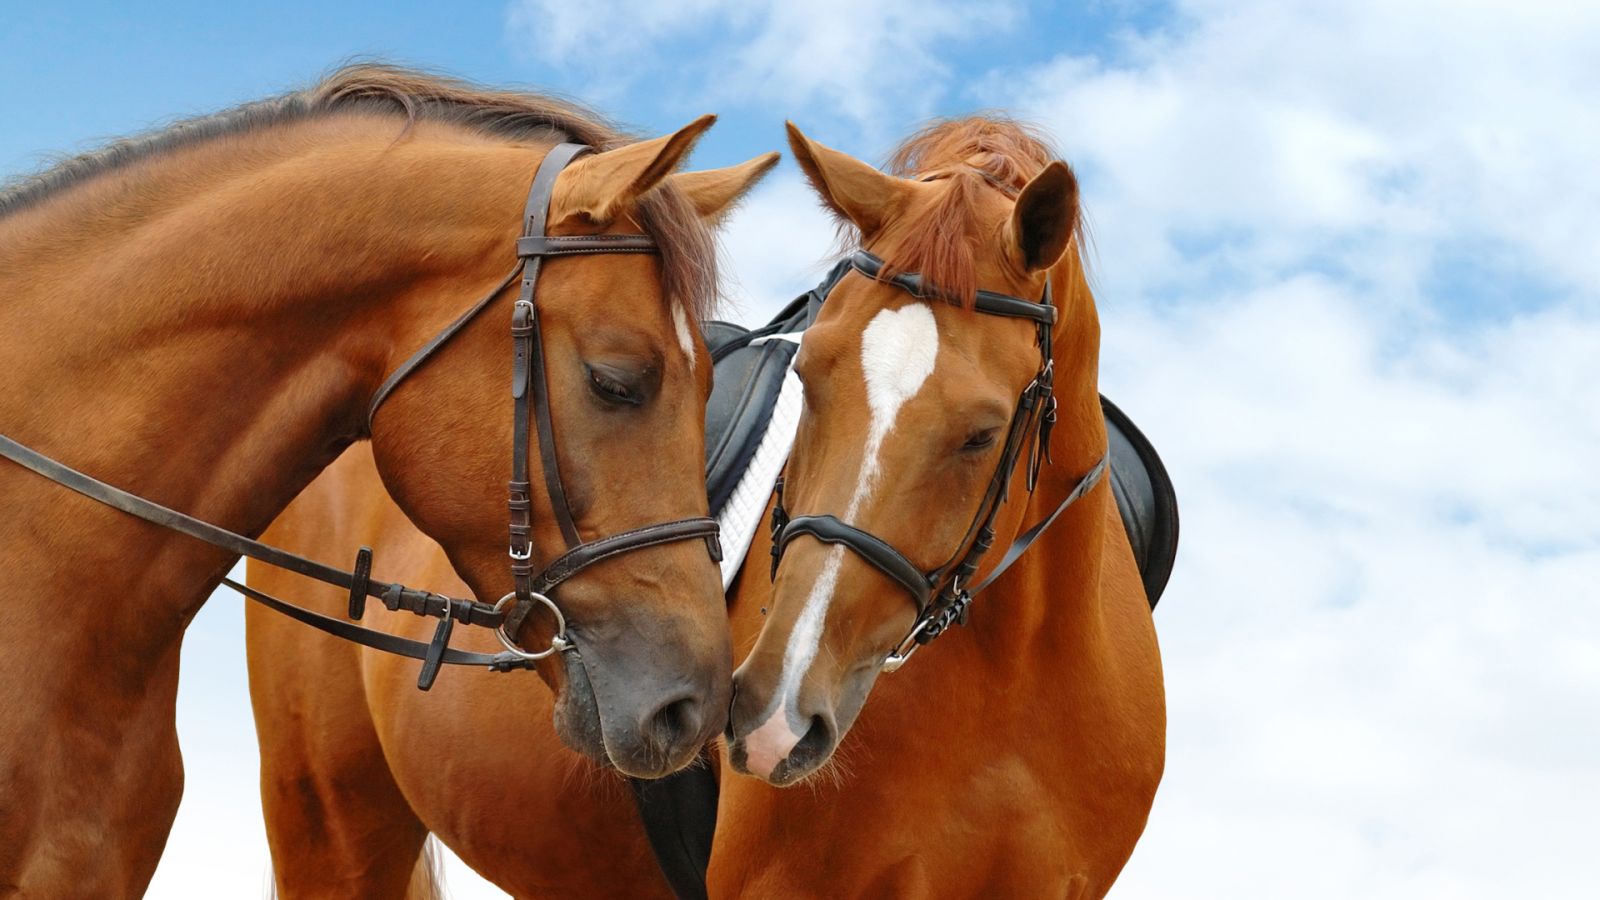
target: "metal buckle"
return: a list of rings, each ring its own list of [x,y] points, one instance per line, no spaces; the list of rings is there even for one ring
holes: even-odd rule
[[[909,632],[885,658],[881,666],[881,671],[887,673],[895,672],[904,665],[922,644],[930,642],[944,632],[953,621],[964,624],[967,607],[972,596],[961,588],[961,575],[951,577],[949,592],[957,599],[933,616],[924,611],[919,613],[918,618]],[[925,640],[919,640],[924,634],[928,634]]]
[[[897,671],[913,656],[920,645],[916,639],[930,620],[920,613],[917,621],[909,632],[884,659],[880,667],[882,672],[889,673]]]
[[[511,560],[522,562],[531,559],[532,549],[531,541],[526,548],[519,554],[514,546],[508,546],[508,554]]]
[[[530,597],[546,606],[555,617],[557,625],[556,633],[552,636],[549,647],[539,652],[530,652],[520,648],[506,631],[504,623],[496,627],[495,633],[506,650],[520,659],[534,661],[546,658],[556,653],[571,650],[575,647],[567,637],[566,621],[562,613],[549,597],[537,592],[530,592]],[[495,614],[503,611],[507,603],[516,598],[516,591],[503,595],[493,608]]]

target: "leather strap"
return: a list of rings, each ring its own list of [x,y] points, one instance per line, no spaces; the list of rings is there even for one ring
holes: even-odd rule
[[[555,439],[536,290],[543,257],[582,254],[655,252],[656,244],[649,235],[548,236],[545,232],[554,185],[561,171],[590,148],[565,142],[548,153],[536,172],[524,213],[524,237],[518,240],[518,253],[523,259],[522,280],[513,315],[513,444],[512,477],[509,484],[510,553],[516,603],[506,618],[506,633],[515,636],[536,604],[535,595],[547,597],[551,590],[588,566],[630,551],[681,540],[704,539],[711,559],[720,563],[719,527],[713,518],[698,517],[653,524],[588,542],[582,541],[563,486]],[[537,433],[542,472],[553,515],[560,528],[568,550],[535,577],[532,565],[528,431],[530,420]]]
[[[934,581],[894,547],[876,536],[850,525],[831,515],[803,515],[790,518],[780,531],[775,549],[775,556],[781,557],[784,549],[793,539],[801,535],[809,535],[822,542],[846,546],[905,589],[917,604],[919,612],[928,606],[935,586]]]
[[[976,308],[981,312],[1009,317],[1030,319],[1047,326],[1053,326],[1057,318],[1057,312],[1050,300],[1047,281],[1046,295],[1041,303],[983,290],[976,291]],[[882,259],[864,250],[857,250],[849,257],[850,266],[866,277],[896,286],[920,299],[945,299],[944,295],[928,289],[919,273],[898,273],[892,276],[884,276],[885,263]]]
[[[1032,526],[1015,540],[995,567],[980,581],[968,590],[969,595],[976,596],[999,579],[1066,510],[1096,486],[1103,477],[1108,468],[1109,458],[1109,454],[1103,456],[1080,480],[1050,514]]]
[[[122,512],[236,553],[348,590],[351,617],[360,619],[367,597],[379,597],[391,611],[404,610],[441,620],[431,644],[423,644],[319,615],[224,578],[222,583],[278,612],[332,634],[375,649],[424,660],[418,683],[419,689],[430,690],[441,665],[484,665],[501,672],[526,667],[522,659],[510,654],[492,657],[449,650],[447,646],[454,622],[491,627],[501,626],[504,616],[489,605],[405,587],[370,578],[371,549],[361,547],[353,572],[346,572],[282,550],[197,519],[105,483],[43,455],[0,434],[0,455],[61,485]]]
[[[542,234],[531,234],[518,239],[517,250],[519,257],[530,257],[622,253],[655,253],[658,249],[655,240],[648,235],[640,234],[610,235],[547,236]]]
[[[598,562],[638,549],[689,539],[702,538],[707,542],[708,552],[714,562],[721,562],[722,554],[719,538],[720,529],[716,520],[706,517],[692,517],[674,521],[649,525],[581,544],[554,560],[536,580],[536,591],[546,593],[584,569]]]
[[[223,578],[223,585],[276,612],[342,639],[388,653],[421,660],[426,658],[431,645],[356,625],[305,609],[228,578]],[[486,667],[495,671],[507,671],[533,668],[533,663],[507,652],[488,654],[446,649],[440,659],[443,664]]]
[[[607,559],[643,548],[689,539],[705,539],[712,561],[721,563],[722,550],[719,538],[720,528],[716,520],[705,517],[693,517],[676,521],[653,524],[577,545],[555,560],[535,578],[530,579],[529,592],[547,596],[554,588],[586,568]],[[505,618],[506,633],[515,635],[534,607],[533,603],[523,604],[519,602]]]
[[[526,483],[528,479],[528,451],[526,443],[526,405],[531,402],[537,430],[542,469],[550,504],[568,547],[575,547],[581,542],[565,493],[559,470],[542,348],[543,342],[534,293],[541,268],[542,255],[523,256],[523,276],[518,297],[518,310],[526,309],[527,318],[525,339],[532,347],[527,356],[527,391],[512,390],[517,418],[521,419],[514,437],[513,483]],[[553,197],[554,185],[561,171],[589,148],[581,144],[563,143],[550,150],[537,170],[524,212],[524,236],[545,239],[549,205]],[[519,605],[528,605],[519,585]]]
[[[520,262],[494,287],[447,327],[415,352],[390,374],[380,385],[369,404],[366,419],[367,435],[371,434],[371,423],[378,409],[398,385],[418,368],[515,281],[524,265]]]
[[[101,481],[37,452],[0,434],[0,455],[48,479],[117,510],[232,552],[341,588],[363,587],[366,596],[381,598],[392,591],[409,589],[365,576],[358,580],[345,571],[282,550],[192,517]],[[499,618],[487,604],[478,604],[480,621],[499,625]]]

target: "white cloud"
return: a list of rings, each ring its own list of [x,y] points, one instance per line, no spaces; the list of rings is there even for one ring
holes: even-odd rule
[[[1305,263],[1309,253],[1337,249],[1339,261],[1361,275],[1412,277],[1432,264],[1441,242],[1483,240],[1521,255],[1533,271],[1563,287],[1594,285],[1600,276],[1593,218],[1600,201],[1593,160],[1600,133],[1592,86],[1600,82],[1600,7],[1578,3],[1306,2],[1188,0],[1178,3],[1175,22],[1156,34],[1127,36],[1113,60],[1063,56],[1041,70],[995,74],[983,95],[1050,124],[1091,181],[1090,198],[1106,244],[1133,255],[1134,267],[1114,274],[1120,287],[1147,288],[1153,278],[1194,277],[1226,262],[1228,273],[1258,276]],[[1184,260],[1167,243],[1171,235],[1216,235],[1239,242],[1244,231],[1246,259]]]
[[[823,211],[797,169],[785,167],[772,173],[719,229],[729,308],[723,311],[723,317],[752,324],[765,323],[785,304],[821,281],[830,258],[834,228],[833,219]]]
[[[1291,282],[1231,301],[1158,318],[1142,311],[1106,313],[1106,389],[1145,424],[1171,466],[1183,502],[1185,543],[1172,588],[1159,614],[1171,714],[1168,773],[1145,839],[1123,879],[1121,894],[1134,897],[1577,896],[1585,842],[1600,818],[1600,770],[1594,763],[1600,631],[1593,603],[1600,570],[1600,484],[1591,472],[1600,447],[1595,418],[1578,415],[1600,377],[1600,323],[1562,311],[1490,328],[1450,349],[1474,353],[1473,374],[1459,382],[1427,364],[1436,340],[1380,362],[1381,321],[1360,307],[1362,298],[1329,286]]]
[[[1587,837],[1599,831],[1600,619],[1595,607],[1600,566],[1600,250],[1593,221],[1600,204],[1600,119],[1593,104],[1600,9],[1575,4],[1191,2],[1160,33],[1132,36],[1108,59],[1062,57],[1039,69],[993,75],[985,94],[1049,125],[1081,172],[1098,239],[1104,387],[1144,424],[1172,467],[1184,509],[1185,542],[1171,592],[1159,614],[1171,714],[1169,770],[1147,833],[1116,893],[1134,897],[1562,897],[1587,895]],[[1496,272],[1492,285],[1439,276],[1457,265]]]
[[[804,2],[733,0],[690,0],[681,4],[628,0],[606,3],[573,4],[550,0],[521,0],[512,4],[508,21],[514,45],[548,63],[589,68],[613,90],[634,79],[650,78],[652,92],[669,91],[676,77],[686,95],[705,103],[750,102],[780,104],[794,116],[807,109],[828,109],[872,132],[884,116],[925,115],[945,88],[951,73],[941,51],[979,36],[1006,32],[1021,20],[1018,0],[811,0]]]

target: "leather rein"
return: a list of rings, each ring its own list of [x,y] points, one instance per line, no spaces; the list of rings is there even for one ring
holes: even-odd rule
[[[905,590],[917,606],[918,616],[909,632],[884,659],[881,670],[889,673],[901,667],[919,647],[935,639],[953,624],[965,623],[971,600],[1007,571],[1063,512],[1095,486],[1105,474],[1109,457],[1104,453],[1049,515],[1022,533],[1006,551],[997,565],[977,584],[969,584],[995,540],[994,522],[1009,493],[1013,472],[1023,453],[1027,452],[1026,489],[1032,495],[1043,463],[1050,460],[1049,437],[1057,419],[1053,383],[1052,330],[1057,318],[1048,280],[1041,300],[1037,302],[994,292],[977,290],[975,308],[979,313],[1033,321],[1041,359],[1038,371],[1019,396],[997,467],[966,533],[950,560],[931,570],[922,570],[898,549],[880,538],[828,514],[790,516],[784,506],[784,479],[778,479],[771,525],[773,538],[771,576],[774,580],[787,545],[801,535],[848,548]],[[848,263],[861,275],[901,289],[920,299],[938,299],[917,273],[886,274],[883,260],[864,250],[853,253]]]
[[[348,617],[361,620],[369,597],[379,599],[387,609],[440,619],[431,641],[425,644],[315,613],[224,577],[222,584],[273,610],[333,635],[377,650],[423,660],[417,687],[429,690],[442,665],[484,666],[495,672],[525,669],[554,653],[574,650],[563,614],[549,596],[558,585],[595,563],[635,550],[688,539],[703,539],[714,563],[721,560],[718,523],[703,515],[654,524],[590,541],[582,541],[568,505],[558,467],[536,295],[537,280],[544,257],[608,253],[654,253],[659,249],[652,237],[643,234],[555,236],[545,234],[549,207],[558,174],[591,147],[565,142],[554,147],[539,164],[528,195],[514,269],[495,287],[393,371],[378,388],[367,410],[367,434],[376,413],[395,388],[521,277],[512,315],[513,452],[509,490],[509,553],[514,589],[491,605],[372,579],[372,549],[362,546],[350,571],[328,566],[213,525],[98,480],[0,434],[0,455],[58,484],[128,514],[236,553],[349,591]],[[567,550],[538,573],[532,563],[529,422],[538,432],[538,447],[546,490]],[[519,647],[514,638],[529,614],[539,605],[551,611],[557,627],[548,647],[534,653]],[[448,647],[456,623],[493,628],[505,650],[495,654],[461,651]]]

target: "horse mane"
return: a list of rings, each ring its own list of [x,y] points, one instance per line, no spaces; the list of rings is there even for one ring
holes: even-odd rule
[[[1039,128],[998,113],[985,114],[934,121],[902,142],[891,155],[885,169],[897,177],[922,178],[935,174],[950,183],[948,189],[886,263],[887,272],[920,272],[933,291],[969,308],[975,302],[976,284],[974,254],[979,237],[972,212],[975,193],[993,186],[1013,196],[1058,156]]]
[[[0,186],[0,217],[37,204],[86,181],[147,159],[211,140],[333,115],[364,112],[403,119],[407,131],[417,120],[443,123],[513,141],[579,141],[603,151],[638,140],[595,112],[569,100],[545,94],[487,88],[433,73],[388,64],[361,62],[342,66],[309,88],[245,104],[213,114],[182,120],[58,162],[43,170]],[[696,319],[711,315],[719,292],[713,238],[686,199],[668,183],[642,196],[635,209],[641,227],[658,241],[666,297],[680,299]]]

